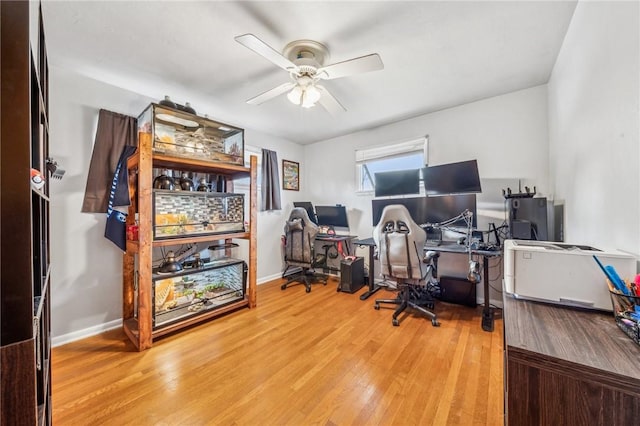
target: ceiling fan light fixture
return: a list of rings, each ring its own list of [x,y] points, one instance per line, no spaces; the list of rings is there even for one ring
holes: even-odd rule
[[[306,108],[310,108],[314,106],[316,102],[320,99],[321,95],[320,91],[313,85],[308,85],[305,89],[303,93],[302,102],[302,107]]]
[[[325,88],[315,83],[319,80],[331,80],[383,69],[384,65],[379,55],[375,53],[327,65],[329,61],[329,52],[327,47],[321,43],[311,40],[297,40],[287,44],[281,54],[276,50],[254,35],[249,33],[235,37],[236,41],[289,73],[292,81],[280,85],[248,100],[246,102],[253,105],[258,105],[275,97],[286,93],[288,98],[293,104],[308,108],[313,107],[317,102],[332,115],[346,111],[343,105]]]
[[[292,103],[296,105],[300,105],[301,104],[301,100],[303,96],[303,91],[301,87],[299,86],[295,86],[287,95],[287,97]]]

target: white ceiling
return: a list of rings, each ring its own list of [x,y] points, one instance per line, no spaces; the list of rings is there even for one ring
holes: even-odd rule
[[[66,2],[50,1],[43,5],[49,60],[52,65],[72,69],[89,76],[158,99],[168,95],[178,103],[190,102],[198,112],[228,123],[276,135],[301,144],[311,143],[489,97],[547,83],[577,1],[419,2],[385,1],[353,2],[258,2],[76,1]],[[384,70],[327,81],[323,83],[348,110],[334,118],[320,106],[304,109],[289,102],[284,95],[258,106],[245,104],[246,100],[289,80],[287,73],[235,41],[233,37],[251,32],[278,51],[294,39],[313,39],[329,47],[331,64],[377,52],[384,63]]]

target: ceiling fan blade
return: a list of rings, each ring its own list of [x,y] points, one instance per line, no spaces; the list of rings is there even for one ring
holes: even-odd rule
[[[327,80],[339,78],[361,73],[365,73],[371,71],[380,70],[384,68],[381,58],[377,53],[368,55],[341,62],[326,66],[318,69],[316,74],[319,78]]]
[[[327,89],[320,85],[314,86],[321,92],[321,96],[318,102],[333,116],[336,116],[346,111],[346,109]]]
[[[258,105],[286,92],[293,88],[296,84],[292,82],[288,82],[267,91],[257,96],[246,101],[246,103],[254,105]]]
[[[235,37],[236,41],[283,69],[292,72],[296,72],[298,68],[295,64],[258,38],[252,34],[246,34]]]

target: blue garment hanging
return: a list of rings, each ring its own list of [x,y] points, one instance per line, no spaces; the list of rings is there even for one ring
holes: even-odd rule
[[[115,244],[122,250],[126,251],[126,225],[127,213],[116,209],[113,207],[128,206],[132,203],[129,196],[128,177],[128,170],[126,166],[127,159],[135,152],[136,147],[132,146],[125,146],[120,156],[112,181],[109,197],[106,226],[104,236]]]

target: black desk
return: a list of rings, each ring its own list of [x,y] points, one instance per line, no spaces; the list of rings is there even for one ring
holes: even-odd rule
[[[341,242],[345,242],[345,247],[346,255],[350,255],[350,246],[349,242],[357,239],[357,236],[349,235],[344,235],[322,234],[317,234],[315,238],[316,241],[330,242],[336,245]]]
[[[482,321],[482,326],[483,330],[492,332],[494,329],[494,316],[490,306],[489,291],[489,258],[498,257],[502,256],[501,250],[487,250],[471,249],[471,254],[483,256],[483,273],[484,303]],[[360,300],[365,300],[381,288],[380,286],[376,286],[374,281],[374,256],[375,242],[373,238],[353,241],[360,246],[365,246],[369,248],[369,290],[360,296]],[[464,254],[469,255],[468,247],[455,243],[446,241],[437,246],[425,245],[424,250],[446,253]]]
[[[332,243],[332,245],[337,247],[338,243],[344,243],[344,255],[347,256],[351,254],[350,244],[352,240],[356,240],[358,236],[348,235],[319,234],[317,234],[314,241],[320,241],[325,242]],[[340,268],[333,268],[328,265],[328,257],[325,262],[325,267],[323,268],[325,272],[330,271],[338,272]]]
[[[470,249],[471,255],[479,255],[483,256],[483,273],[484,303],[482,319],[482,327],[484,331],[492,332],[494,329],[494,317],[493,312],[490,306],[489,289],[489,258],[498,257],[502,256],[502,250],[492,250]],[[425,245],[425,251],[432,251],[446,253],[469,254],[469,249],[464,245],[460,245],[455,242],[444,241],[439,245],[435,246],[431,245]]]

